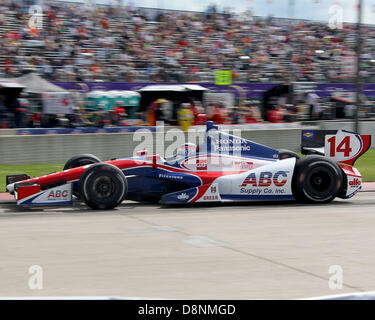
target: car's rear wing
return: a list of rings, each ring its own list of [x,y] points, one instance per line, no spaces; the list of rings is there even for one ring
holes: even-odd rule
[[[302,130],[301,139],[301,150],[302,154],[318,154],[323,155],[337,162],[344,163],[353,166],[356,160],[370,148],[371,144],[371,135],[360,135],[352,132],[340,130]]]

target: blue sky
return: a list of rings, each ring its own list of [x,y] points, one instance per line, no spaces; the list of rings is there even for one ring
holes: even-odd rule
[[[203,11],[209,4],[216,4],[219,9],[230,7],[234,11],[240,12],[252,7],[254,15],[264,16],[271,15],[278,17],[288,17],[288,4],[289,0],[271,0],[271,4],[266,0],[178,0],[122,0],[124,4],[131,4],[143,7],[159,7],[167,9],[174,9],[198,11]],[[295,4],[294,9],[294,17],[301,19],[310,19],[324,21],[328,22],[332,14],[329,13],[329,9],[332,5],[337,3],[341,5],[343,10],[343,20],[349,22],[356,22],[357,18],[356,7],[358,0],[294,0]],[[375,4],[375,0],[364,0],[363,23],[375,23],[375,13],[372,8]],[[117,0],[97,0],[97,3],[116,3]],[[75,0],[80,2],[84,0]]]

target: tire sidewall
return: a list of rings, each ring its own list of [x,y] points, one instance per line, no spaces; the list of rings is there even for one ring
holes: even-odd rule
[[[313,203],[326,203],[331,201],[339,194],[343,184],[343,176],[341,168],[334,162],[321,156],[309,156],[297,162],[296,167],[296,173],[293,182],[293,193],[296,200]],[[323,172],[329,177],[329,185],[325,192],[318,192],[311,184],[312,177],[313,173],[318,171]]]
[[[63,168],[64,171],[82,166],[96,163],[100,163],[101,161],[99,158],[94,155],[90,154],[81,154],[72,157],[66,162]],[[76,198],[80,199],[81,197],[80,193],[78,189],[73,190],[73,194]]]
[[[80,179],[79,186],[79,190],[82,197],[86,204],[90,207],[94,209],[103,210],[113,209],[122,202],[126,195],[127,191],[127,183],[126,178],[120,169],[115,166],[108,164],[99,163],[91,166],[85,170]],[[112,196],[102,199],[99,198],[93,189],[94,181],[101,177],[106,177],[110,178],[112,183],[114,183],[114,192],[110,195]]]

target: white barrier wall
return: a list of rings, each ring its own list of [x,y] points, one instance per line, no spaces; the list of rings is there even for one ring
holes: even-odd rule
[[[133,152],[144,148],[148,148],[150,154],[155,153],[161,153],[161,150],[166,150],[174,141],[178,145],[175,136],[173,141],[165,141],[161,135],[157,137],[153,144],[141,144],[143,140],[135,141],[135,133],[101,134],[59,135],[40,135],[20,136],[14,135],[9,131],[9,135],[0,134],[0,164],[43,163],[65,163],[71,156],[84,153],[91,153],[96,155],[103,160],[108,160],[112,158],[128,157],[133,155]],[[294,151],[300,151],[301,129],[295,128],[287,129],[257,130],[241,130],[241,136],[252,141],[272,147],[276,149],[288,149]],[[353,122],[321,122],[320,129],[333,129],[337,130],[341,129],[353,131]],[[365,134],[372,134],[372,148],[375,148],[375,122],[368,121],[360,122],[360,133]],[[180,142],[193,142],[198,143],[198,141],[191,136],[186,136],[186,140]],[[202,139],[205,131],[201,131],[198,135]],[[155,134],[148,133],[155,138]],[[161,146],[164,140],[164,148]],[[238,134],[232,131],[230,133]]]
[[[5,135],[16,135],[17,133],[17,129],[0,129],[0,136]]]
[[[154,141],[154,151],[151,144],[141,144],[143,140],[138,141],[134,141],[134,133],[121,133],[116,134],[97,134],[65,135],[33,135],[27,136],[5,135],[0,135],[0,164],[42,163],[64,163],[72,156],[84,153],[90,153],[94,154],[104,161],[113,158],[128,157],[133,155],[134,150],[139,150],[144,147],[148,149],[151,153],[162,150],[161,145],[164,140],[162,137],[157,137],[157,147]],[[288,149],[294,151],[300,151],[301,129],[279,129],[275,130],[241,130],[241,137],[278,149]],[[174,142],[172,141],[165,141],[164,146],[164,150]],[[186,141],[198,143],[191,136],[189,140],[186,136]],[[204,133],[202,130],[198,135],[203,138]],[[174,138],[175,144],[180,143]]]

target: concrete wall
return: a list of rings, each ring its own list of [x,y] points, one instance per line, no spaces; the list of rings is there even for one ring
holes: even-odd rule
[[[150,154],[155,153],[161,153],[160,150],[165,150],[165,155],[169,156],[171,149],[168,153],[168,148],[173,142],[175,147],[185,142],[185,141],[167,141],[158,135],[156,139],[152,138],[153,143],[142,143],[142,139],[136,141],[133,133],[109,134],[54,135],[26,136],[18,136],[9,131],[9,135],[0,134],[0,164],[41,163],[64,163],[71,157],[78,154],[86,153],[90,153],[94,154],[103,160],[107,160],[112,158],[127,157],[132,156],[134,151],[140,150],[144,148],[148,149]],[[241,130],[241,137],[278,149],[288,149],[294,151],[300,151],[301,129],[247,130]],[[321,129],[342,129],[352,131],[354,125],[350,122],[323,122],[319,125]],[[367,121],[363,121],[360,125],[360,132],[364,134],[373,134],[372,148],[375,148],[375,122]],[[186,137],[186,141],[198,143],[199,141],[190,136],[190,138]],[[197,135],[203,140],[204,131],[200,131]],[[149,133],[154,138],[155,134]],[[164,140],[164,148],[161,146]]]
[[[17,133],[17,129],[0,129],[0,136],[5,135],[16,135]]]
[[[0,164],[41,163],[64,163],[71,157],[78,154],[86,153],[90,153],[94,154],[103,160],[107,160],[112,158],[127,157],[132,156],[134,151],[147,148],[151,154],[154,151],[160,152],[162,143],[164,139],[158,135],[156,142],[152,138],[153,143],[146,143],[142,142],[144,138],[136,141],[133,133],[122,133],[120,134],[92,134],[70,135],[46,135],[32,136],[0,135]],[[241,137],[278,149],[287,149],[299,152],[300,146],[301,129],[279,129],[275,130],[241,130]],[[168,151],[164,154],[169,156],[168,147],[172,144],[178,145],[186,141],[176,141],[175,137],[173,141],[165,142],[164,150]],[[187,141],[197,143],[199,138],[195,139],[190,135],[190,139],[186,138]],[[204,133],[202,130],[198,135],[202,140]]]

